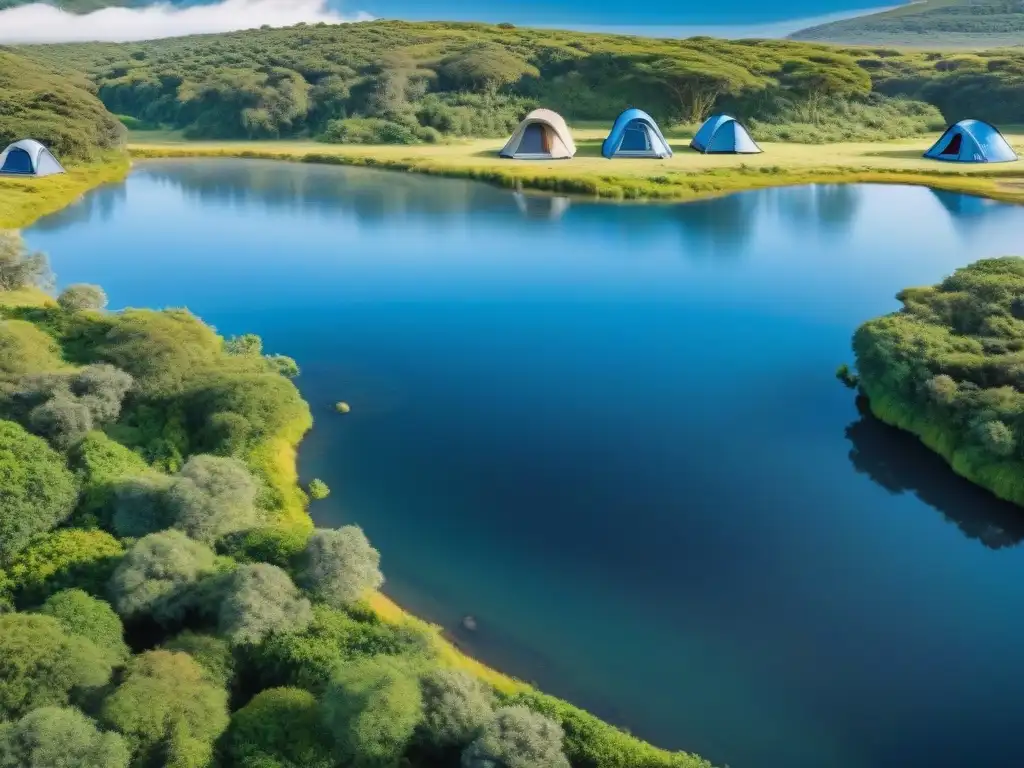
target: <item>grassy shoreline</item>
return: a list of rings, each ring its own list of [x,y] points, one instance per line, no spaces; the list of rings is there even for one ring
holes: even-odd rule
[[[91,163],[68,165],[66,174],[41,178],[0,177],[0,229],[19,229],[30,225],[44,216],[55,213],[73,203],[89,191],[103,184],[121,181],[126,177],[130,169],[130,161],[127,155],[113,153]]]
[[[604,160],[598,150],[604,132],[586,128],[574,131],[581,152],[571,161],[510,161],[497,158],[500,140],[473,140],[443,145],[382,146],[335,145],[290,141],[187,142],[172,135],[134,133],[129,146],[131,156],[140,159],[202,157],[245,158],[365,167],[479,181],[506,188],[516,188],[610,200],[651,201],[688,201],[760,188],[819,183],[879,183],[916,185],[983,196],[1009,203],[1024,203],[1024,163],[967,166],[923,160],[920,155],[930,146],[932,138],[876,143],[848,143],[817,145],[763,143],[764,154],[703,156],[688,149],[685,142],[674,141],[675,157],[665,160]],[[1024,129],[1007,133],[1007,139],[1024,155]]]

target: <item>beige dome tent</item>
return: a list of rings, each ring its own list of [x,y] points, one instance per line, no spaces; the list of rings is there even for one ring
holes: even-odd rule
[[[576,147],[569,130],[563,118],[555,112],[545,109],[537,109],[528,114],[515,131],[503,149],[499,153],[500,157],[518,159],[570,159],[576,154]]]

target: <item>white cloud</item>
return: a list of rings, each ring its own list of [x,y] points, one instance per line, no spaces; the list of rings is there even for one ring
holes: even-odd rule
[[[0,43],[44,43],[98,41],[113,42],[136,41],[208,33],[218,33],[255,28],[265,25],[276,27],[290,26],[302,22],[335,24],[372,19],[365,13],[341,14],[329,9],[325,0],[224,0],[216,4],[178,8],[165,4],[136,8],[108,8],[82,15],[72,14],[49,5],[38,3],[0,11]]]

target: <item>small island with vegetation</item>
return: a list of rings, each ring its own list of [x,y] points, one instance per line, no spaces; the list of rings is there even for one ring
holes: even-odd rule
[[[897,297],[904,305],[899,311],[867,322],[856,331],[853,343],[861,390],[869,400],[871,411],[881,420],[917,435],[927,446],[944,457],[955,472],[1008,501],[1024,506],[1024,283],[1024,257],[1007,257],[982,260],[956,271],[935,286],[904,289]]]

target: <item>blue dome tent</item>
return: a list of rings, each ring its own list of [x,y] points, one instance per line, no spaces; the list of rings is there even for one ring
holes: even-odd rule
[[[64,173],[64,169],[47,148],[38,141],[31,139],[24,139],[13,143],[0,153],[0,175],[41,176]]]
[[[1019,159],[997,128],[985,122],[967,118],[958,122],[947,129],[936,143],[924,154],[925,158],[944,161],[977,163],[986,162],[1010,162]]]
[[[695,135],[690,145],[694,149],[705,154],[712,153],[751,154],[763,152],[753,140],[745,128],[734,118],[728,115],[720,114],[709,117]]]
[[[609,159],[617,157],[666,158],[672,156],[672,150],[653,118],[642,110],[631,108],[620,113],[602,147],[602,155]]]

